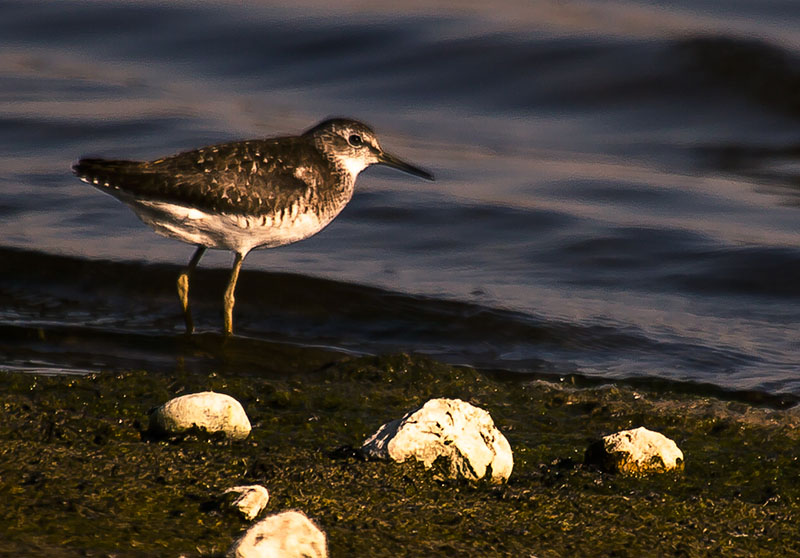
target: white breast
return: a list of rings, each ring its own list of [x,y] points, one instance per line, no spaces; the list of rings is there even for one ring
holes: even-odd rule
[[[253,217],[231,214],[212,214],[197,209],[171,203],[139,200],[124,200],[134,211],[141,220],[153,228],[158,234],[196,245],[229,250],[245,254],[251,250],[259,247],[268,248],[292,243],[316,234],[330,222],[335,215],[322,220],[315,214],[310,212],[292,212],[282,218],[265,216]]]

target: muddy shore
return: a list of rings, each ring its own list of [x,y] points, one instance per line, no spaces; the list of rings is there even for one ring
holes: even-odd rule
[[[180,367],[171,373],[138,370],[82,376],[40,376],[18,373],[0,373],[0,534],[0,556],[220,557],[249,523],[222,505],[218,494],[232,485],[258,483],[270,489],[267,513],[300,508],[328,534],[330,556],[800,556],[800,451],[800,411],[781,410],[728,399],[619,385],[578,386],[515,378],[446,365],[418,356],[353,357],[325,350],[279,347],[270,353],[260,346],[261,353],[203,373]],[[458,397],[488,410],[514,450],[515,466],[509,483],[501,486],[437,480],[419,465],[362,461],[352,451],[383,423],[398,417],[432,397]],[[156,439],[147,432],[149,410],[174,396],[205,389],[226,393],[242,402],[254,427],[247,441],[234,442],[197,432],[172,440]],[[586,446],[604,434],[640,426],[659,431],[676,441],[687,459],[683,473],[637,478],[607,474],[582,463]],[[275,374],[251,373],[248,359],[274,363]],[[228,350],[208,342],[203,350],[222,351]],[[246,354],[246,341],[239,348],[231,354]]]

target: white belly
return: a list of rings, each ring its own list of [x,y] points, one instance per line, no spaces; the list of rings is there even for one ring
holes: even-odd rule
[[[288,213],[281,217],[248,217],[231,214],[212,214],[196,209],[170,203],[138,200],[124,200],[134,211],[141,220],[153,228],[156,233],[192,244],[221,249],[225,249],[244,254],[255,248],[269,248],[293,243],[316,234],[334,218],[336,213],[322,219],[313,212],[300,212]]]

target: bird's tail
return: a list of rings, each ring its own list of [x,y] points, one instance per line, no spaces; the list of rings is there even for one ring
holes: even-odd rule
[[[109,160],[93,158],[85,158],[79,160],[72,168],[75,175],[85,182],[100,187],[118,187],[125,184],[127,179],[133,175],[141,173],[142,163],[137,161],[117,160]]]

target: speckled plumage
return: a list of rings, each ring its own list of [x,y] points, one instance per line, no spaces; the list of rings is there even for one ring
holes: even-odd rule
[[[121,200],[158,233],[197,245],[197,251],[177,283],[188,331],[193,329],[188,303],[188,279],[206,248],[228,249],[237,254],[225,299],[225,332],[232,333],[233,294],[241,262],[251,249],[289,244],[315,234],[333,220],[351,199],[358,174],[370,164],[385,164],[430,180],[433,176],[384,152],[371,129],[360,122],[344,119],[331,119],[323,122],[299,136],[225,143],[206,147],[151,161],[106,160],[89,158],[82,159],[72,168],[78,177]]]

